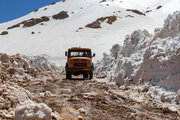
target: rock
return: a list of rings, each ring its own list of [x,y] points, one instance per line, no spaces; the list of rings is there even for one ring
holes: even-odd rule
[[[56,20],[59,19],[64,19],[70,16],[66,13],[68,12],[62,11],[61,12],[52,16],[54,20],[55,18]]]
[[[157,9],[159,9],[163,7],[161,5],[156,8]]]
[[[43,16],[40,18],[44,21],[49,21],[50,20],[49,17],[45,16]]]
[[[117,16],[110,16],[105,18],[108,19],[107,23],[110,24],[111,24],[117,20]]]
[[[42,103],[38,104],[30,104],[23,106],[20,107],[16,109],[15,114],[15,120],[51,120],[52,109],[47,106],[46,104]]]
[[[117,20],[117,16],[106,16],[108,17],[103,17],[99,18],[95,21],[91,23],[86,25],[85,27],[92,28],[101,28],[101,22],[104,22],[107,18],[107,23],[110,24],[111,24]]]
[[[10,61],[10,57],[6,54],[1,54],[0,57],[0,61],[2,61],[2,63],[9,63]]]
[[[6,70],[10,75],[11,73],[11,75],[16,73],[16,69],[12,67],[11,67]]]
[[[84,29],[81,27],[77,28],[80,29]]]
[[[103,0],[98,3],[106,2],[106,0]]]
[[[72,90],[70,89],[62,89],[61,92],[61,94],[71,94],[72,92]]]
[[[41,18],[37,18],[35,19],[33,18],[31,19],[23,22],[23,25],[24,23],[23,27],[31,27],[37,24],[42,22],[42,19]]]
[[[54,2],[49,5],[55,5],[57,3],[55,2]]]
[[[40,23],[44,22],[48,22],[50,20],[49,17],[45,16],[40,17],[42,18],[32,18],[28,20],[23,21],[17,24],[7,28],[8,29],[12,29],[17,27],[21,27],[20,26],[22,23],[23,27],[31,27]]]
[[[88,112],[83,108],[79,108],[78,110],[80,114],[86,114]]]
[[[147,15],[138,10],[132,9],[128,9],[125,11],[130,11],[140,15],[145,15],[143,16]]]
[[[4,31],[0,34],[3,35],[7,35],[8,33],[8,31]]]
[[[33,11],[36,12],[40,9],[36,9],[36,10]]]
[[[49,91],[47,91],[43,93],[40,93],[40,97],[47,97],[52,96],[52,93]]]
[[[88,24],[84,27],[93,28],[101,28],[101,23],[98,21],[94,21],[96,22],[93,22],[89,24]]]

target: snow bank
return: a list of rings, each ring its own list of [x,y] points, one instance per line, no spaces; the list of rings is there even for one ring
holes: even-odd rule
[[[0,72],[1,70],[0,77],[0,82],[7,81],[5,80],[16,81],[28,81],[35,80],[42,77],[53,77],[59,75],[56,73],[60,73],[60,70],[55,66],[49,63],[45,57],[36,56],[34,57],[29,57],[17,54],[15,55],[10,56],[6,54],[1,54],[0,52]]]
[[[40,56],[33,57],[29,57],[17,54],[15,55],[10,56],[6,54],[1,54],[0,52],[0,119],[13,119],[14,113],[15,108],[29,104],[34,104],[24,107],[19,107],[22,109],[17,109],[16,120],[30,120],[30,119],[34,120],[38,119],[44,120],[48,120],[49,112],[51,112],[51,110],[44,105],[42,104],[38,105],[34,105],[35,103],[32,99],[32,95],[33,97],[34,93],[31,93],[27,90],[19,86],[27,87],[31,84],[37,82],[42,83],[42,84],[48,80],[50,80],[59,79],[61,75],[60,73],[61,71],[55,66],[49,63],[45,57],[38,57]],[[53,112],[52,117],[59,119],[58,118]],[[19,113],[20,111],[24,112],[22,117]],[[45,92],[46,96],[51,94],[49,92]],[[35,87],[34,89],[30,90],[34,91]],[[21,110],[24,109],[25,111]]]
[[[31,104],[17,108],[15,112],[15,120],[51,120],[52,109],[47,106],[46,104],[42,103],[38,104]]]
[[[13,117],[15,108],[17,107],[15,106],[20,106],[22,105],[34,103],[31,99],[32,97],[31,93],[28,91],[17,85],[11,84],[5,83],[7,84],[0,84],[0,111],[1,115],[0,116],[0,120],[1,118],[4,119],[9,119]]]
[[[112,77],[115,82],[119,85],[127,85],[139,83],[140,84],[146,82],[150,82],[151,84],[167,88],[168,89],[177,91],[180,87],[180,23],[180,12],[174,12],[174,15],[169,15],[165,22],[163,29],[155,29],[155,34],[153,35],[149,34],[146,30],[142,31],[143,30],[138,30],[134,31],[131,35],[126,35],[123,46],[115,47],[119,45],[113,46],[112,50],[110,55],[104,54],[104,58],[99,62],[97,63],[96,72],[102,72],[107,71],[107,76]]]
[[[133,100],[143,104],[147,104],[151,106],[157,106],[165,111],[169,111],[178,112],[179,114],[180,108],[179,104],[180,100],[179,97],[179,93],[168,91],[167,90],[163,88],[158,86],[154,86],[149,83],[145,83],[143,84],[137,85],[123,86],[119,87],[124,90],[123,91],[122,93],[118,92],[119,94],[127,97],[132,99]]]
[[[160,38],[164,38],[171,37],[173,38],[180,35],[180,21],[179,23],[180,19],[180,11],[177,11],[172,14],[174,15],[170,15],[166,18],[168,19],[165,19],[164,27],[160,30],[158,37]]]

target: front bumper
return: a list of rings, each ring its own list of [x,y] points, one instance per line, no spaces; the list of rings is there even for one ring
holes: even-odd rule
[[[78,72],[83,71],[92,71],[94,69],[90,68],[69,68],[68,71],[74,71],[75,72],[80,71]]]

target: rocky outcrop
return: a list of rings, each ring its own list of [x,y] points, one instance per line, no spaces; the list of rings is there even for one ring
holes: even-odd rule
[[[101,23],[99,21],[95,21],[91,23],[86,25],[85,27],[92,28],[101,28]]]
[[[21,27],[20,26],[22,23],[23,27],[31,27],[40,23],[44,22],[48,22],[50,20],[49,17],[45,16],[40,17],[42,18],[32,18],[28,20],[26,20],[17,24],[7,28],[8,29],[12,29],[17,27]]]
[[[55,19],[57,20],[60,19],[64,19],[69,17],[68,13],[65,11],[61,11],[61,12],[52,16],[54,20]]]
[[[163,7],[160,5],[155,9],[159,9]]]
[[[103,21],[107,20],[107,23],[110,24],[111,24],[117,20],[117,16],[106,16],[108,17],[103,17],[99,18],[95,21],[91,23],[86,25],[85,27],[92,28],[101,28],[101,22],[105,22]]]
[[[145,15],[143,16],[147,15],[142,12],[138,10],[132,9],[128,9],[125,11],[130,11],[139,15]]]
[[[8,31],[3,31],[0,35],[7,35],[8,33]]]

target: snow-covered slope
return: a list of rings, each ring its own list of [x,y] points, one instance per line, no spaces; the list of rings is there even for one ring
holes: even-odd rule
[[[64,65],[65,63],[64,51],[71,47],[79,46],[84,47],[90,47],[97,55],[95,59],[96,60],[101,58],[103,52],[108,52],[112,45],[116,43],[123,44],[123,39],[126,34],[130,33],[136,29],[148,29],[148,31],[153,32],[154,28],[162,26],[163,21],[166,16],[176,10],[180,10],[180,0],[140,0],[136,1],[132,0],[71,0],[64,0],[63,2],[59,2],[55,4],[43,7],[38,10],[18,19],[11,21],[6,23],[0,24],[0,33],[4,31],[8,31],[8,35],[0,35],[0,52],[4,52],[9,54],[13,54],[18,53],[35,56],[36,55],[45,55],[49,56],[49,59],[59,65]],[[31,27],[23,28],[22,24],[18,27],[11,29],[6,29],[25,20],[28,20],[32,18],[39,18],[43,16],[47,16],[50,20],[43,23],[43,25],[40,23]],[[110,25],[105,21],[100,24],[102,28],[96,29],[88,28],[84,26],[90,23],[101,17],[112,16],[112,15],[117,16],[117,20]],[[62,11],[67,11],[69,17],[65,19],[57,20],[53,19],[52,16]],[[140,11],[146,14],[146,16],[137,14],[126,10],[129,9],[135,9]]]

